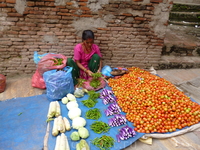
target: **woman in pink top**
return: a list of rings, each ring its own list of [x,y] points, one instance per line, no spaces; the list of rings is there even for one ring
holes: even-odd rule
[[[102,58],[101,60],[102,55],[101,55],[99,47],[95,44],[94,43],[94,33],[90,30],[84,30],[82,34],[82,43],[77,44],[74,49],[74,60],[73,60],[70,58],[68,58],[67,63],[67,65],[73,67],[72,73],[73,81],[74,79],[74,84],[75,86],[78,82],[77,79],[80,78],[85,79],[87,80],[93,73],[100,72],[102,67]]]

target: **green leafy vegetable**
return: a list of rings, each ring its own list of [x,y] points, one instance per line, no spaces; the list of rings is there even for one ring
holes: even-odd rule
[[[84,105],[89,108],[91,108],[95,106],[98,101],[96,100],[89,99],[81,101],[83,104]]]
[[[78,86],[81,86],[79,87],[83,86],[83,83],[87,80],[80,78],[78,80]]]
[[[86,107],[91,108],[95,106],[98,101],[97,100],[97,99],[100,95],[101,94],[96,92],[92,90],[90,91],[88,91],[89,98],[86,100],[81,101]]]
[[[101,93],[96,92],[93,90],[89,91],[88,90],[89,99],[95,100],[95,99],[99,98],[100,94]]]
[[[86,118],[89,119],[93,119],[97,120],[101,117],[101,113],[99,109],[97,108],[93,108],[95,109],[91,109],[86,112]]]
[[[100,133],[104,132],[104,133],[109,131],[110,127],[107,123],[100,121],[95,121],[94,123],[90,125],[91,130],[92,130],[96,133],[100,134]]]
[[[50,60],[54,61],[54,66],[61,65],[64,63],[62,61],[64,60],[61,58],[54,58],[56,59],[52,59]]]
[[[102,150],[108,150],[112,147],[114,146],[114,139],[113,138],[109,136],[103,135],[103,136],[99,138],[100,137],[96,137],[93,141],[92,139],[92,144],[96,146]]]
[[[101,76],[102,78],[102,74],[100,73],[93,73],[92,75],[92,79],[90,83],[90,87],[91,86],[94,88],[96,88],[100,86],[101,84],[101,83],[99,79]]]

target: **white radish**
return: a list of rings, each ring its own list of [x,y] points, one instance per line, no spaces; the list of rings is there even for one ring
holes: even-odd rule
[[[55,101],[56,105],[56,110],[55,117],[57,117],[61,115],[61,110],[60,105],[58,101]]]
[[[56,138],[56,142],[55,149],[53,150],[59,150],[60,149],[60,145],[61,137],[59,134]]]
[[[48,113],[47,116],[48,120],[49,119],[55,116],[56,108],[56,103],[54,102],[50,102],[49,107]]]
[[[61,133],[61,138],[59,150],[66,150],[66,137],[64,133]]]
[[[68,139],[67,135],[66,137],[65,135],[66,141],[66,150],[70,150]]]
[[[58,116],[58,131],[61,131],[59,132],[64,133],[65,131],[64,123],[62,117],[63,116]]]
[[[63,119],[66,131],[69,131],[71,128],[69,120],[65,117],[63,117]]]
[[[63,118],[62,119],[62,130],[59,131],[62,133],[66,132],[65,124]]]
[[[54,121],[52,132],[53,137],[54,136],[57,136],[59,132],[58,129],[58,118],[55,118]]]

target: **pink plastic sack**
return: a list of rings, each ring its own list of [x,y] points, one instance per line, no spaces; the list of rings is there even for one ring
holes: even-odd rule
[[[43,77],[39,74],[38,70],[35,70],[37,71],[33,74],[31,82],[32,86],[33,87],[43,89],[47,88],[46,87]]]
[[[0,74],[0,93],[4,92],[4,91],[6,87],[6,77],[2,74]]]
[[[47,54],[46,56],[42,57],[42,58],[39,62],[37,68],[40,75],[42,76],[44,72],[55,69],[61,69],[65,67],[66,66],[67,58],[67,57],[61,54]],[[62,58],[63,60],[61,65],[55,65],[54,61],[52,61],[57,59],[55,58]]]
[[[90,85],[90,80],[91,82],[92,78],[89,78],[88,80],[84,82],[82,87],[88,90],[89,91],[93,90],[96,91],[97,91],[105,87],[106,86],[106,82],[101,78],[99,78],[100,82],[100,86],[96,88],[95,88]]]

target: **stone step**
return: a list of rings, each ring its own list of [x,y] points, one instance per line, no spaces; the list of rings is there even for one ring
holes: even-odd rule
[[[172,8],[171,11],[172,12],[199,12],[200,8],[200,4],[196,4],[184,3],[174,3]]]
[[[169,20],[168,23],[171,24],[176,25],[189,26],[197,28],[200,28],[200,22],[193,22],[179,21]]]
[[[200,12],[170,12],[169,20],[172,21],[178,21],[193,22],[200,23]]]
[[[190,5],[200,5],[200,1],[198,0],[173,0],[174,5],[175,4],[179,4]]]

